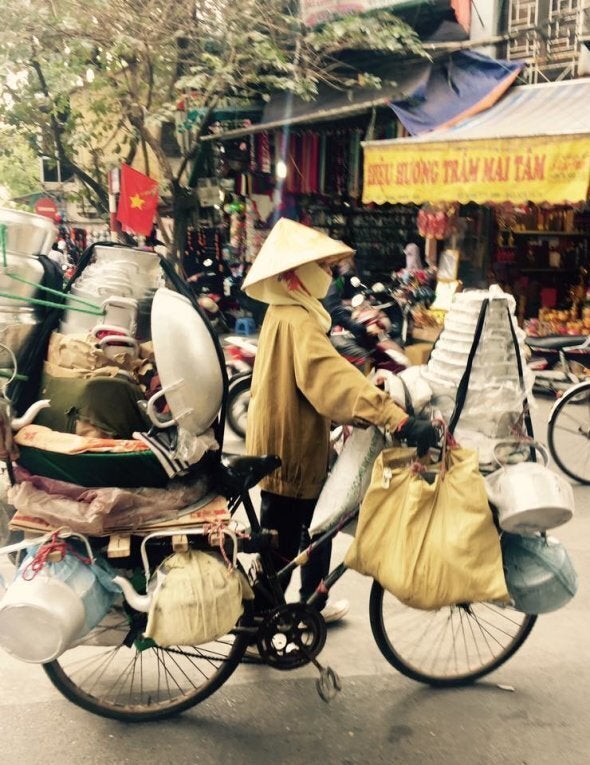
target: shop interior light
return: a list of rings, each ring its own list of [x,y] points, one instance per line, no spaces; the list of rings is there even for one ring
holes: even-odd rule
[[[284,180],[287,176],[287,167],[286,163],[282,160],[278,160],[276,164],[275,171],[276,178],[280,180]]]

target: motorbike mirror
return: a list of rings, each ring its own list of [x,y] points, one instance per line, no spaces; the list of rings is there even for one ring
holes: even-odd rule
[[[372,291],[376,293],[380,293],[386,291],[384,284],[380,282],[378,282],[372,285]]]
[[[357,294],[352,297],[351,302],[351,306],[354,308],[358,308],[364,302],[364,298],[361,294]]]
[[[358,277],[359,276],[352,276],[350,280],[350,284],[355,288],[357,289],[361,287],[363,285]]]

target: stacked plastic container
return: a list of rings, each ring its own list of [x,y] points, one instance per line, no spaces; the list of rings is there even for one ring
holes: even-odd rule
[[[423,371],[423,376],[433,390],[435,406],[449,419],[454,407],[458,386],[465,371],[483,301],[488,297],[489,303],[481,337],[476,350],[469,380],[468,393],[460,418],[461,428],[476,431],[494,439],[507,435],[511,426],[522,413],[524,395],[523,384],[519,378],[516,352],[510,323],[516,332],[524,373],[524,389],[528,390],[530,383],[524,360],[523,332],[517,327],[514,315],[515,303],[513,298],[495,285],[488,290],[469,290],[456,295],[445,320],[444,328]]]

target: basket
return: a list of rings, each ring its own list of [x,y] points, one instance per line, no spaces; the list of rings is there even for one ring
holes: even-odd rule
[[[20,456],[17,463],[27,469],[30,473],[87,487],[107,487],[134,488],[139,487],[164,488],[169,480],[166,473],[152,451],[125,453],[98,453],[64,454],[27,446],[19,446]]]

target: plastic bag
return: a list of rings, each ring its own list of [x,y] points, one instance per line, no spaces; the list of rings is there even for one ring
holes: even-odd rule
[[[476,452],[460,448],[450,449],[445,457],[446,469],[437,474],[431,484],[408,466],[413,450],[394,448],[384,450],[375,461],[370,486],[361,508],[356,536],[343,561],[347,566],[372,577],[401,601],[415,608],[432,609],[464,602],[493,601],[508,601],[508,596],[503,570],[500,543],[486,495],[484,480],[479,472]]]
[[[7,494],[8,501],[17,509],[18,515],[41,520],[54,527],[66,525],[78,534],[99,535],[117,531],[133,530],[154,522],[175,518],[182,509],[207,497],[211,483],[210,477],[206,475],[171,481],[166,489],[150,488],[128,489],[112,487],[88,488],[67,482],[33,475],[18,466],[16,473],[18,483],[8,489]]]

